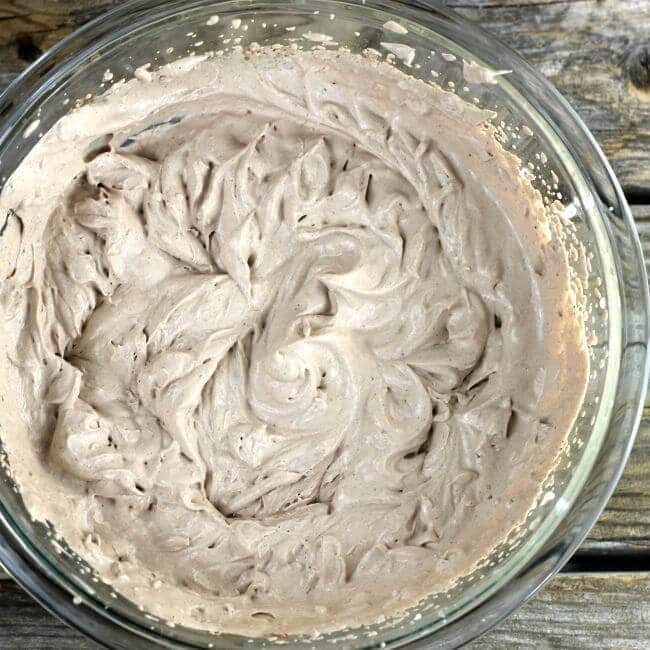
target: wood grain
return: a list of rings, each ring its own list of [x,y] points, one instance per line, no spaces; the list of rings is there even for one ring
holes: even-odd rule
[[[562,575],[555,578],[548,586],[505,621],[469,646],[473,650],[485,649],[528,648],[615,649],[646,650],[650,647],[650,573]]]
[[[0,649],[41,650],[47,648],[54,650],[94,650],[100,648],[94,642],[87,640],[80,634],[69,627],[50,614],[28,595],[13,581],[4,580],[0,582]]]
[[[649,196],[650,188],[650,89],[641,82],[642,70],[637,72],[639,61],[650,47],[650,3],[646,0],[510,0],[449,0],[447,4],[493,33],[522,54],[562,92],[585,121],[607,154],[625,190],[633,197]],[[632,76],[639,84],[633,83]]]
[[[623,648],[645,650],[649,648],[648,633],[650,626],[650,572],[607,573],[558,576],[543,590],[494,629],[468,646],[472,650],[503,650],[513,648],[568,648],[589,650]],[[95,650],[99,647],[49,614],[11,581],[3,581],[0,585],[0,648],[14,648],[24,650],[39,650],[46,648],[53,650]]]
[[[112,5],[118,4],[115,0],[0,0],[0,92],[10,83],[13,78],[49,48],[71,32]]]
[[[544,2],[522,1],[513,2],[449,0],[448,4],[503,40],[522,54],[559,89],[585,121],[607,154],[625,190],[633,197],[649,196],[650,188],[650,89],[643,81],[643,70],[647,70],[650,41],[650,4],[645,0],[577,0]]]
[[[590,554],[621,553],[630,553],[646,559],[646,565],[650,558],[650,409],[646,405],[646,412],[637,436],[637,440],[616,490],[598,521],[581,547],[581,552]]]
[[[604,148],[625,188],[632,196],[641,197],[650,195],[650,82],[648,78],[650,3],[646,0],[448,0],[447,4],[494,33],[525,56],[558,87],[578,111]],[[55,42],[106,8],[119,4],[119,0],[0,0],[0,91],[19,72]]]

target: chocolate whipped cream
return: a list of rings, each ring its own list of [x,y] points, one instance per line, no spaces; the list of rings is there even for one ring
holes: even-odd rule
[[[34,518],[46,520],[104,581],[154,614],[189,626],[246,634],[308,633],[368,623],[396,613],[466,574],[525,518],[555,462],[582,400],[588,364],[582,323],[569,296],[569,265],[540,196],[519,172],[520,162],[497,143],[486,112],[383,63],[340,52],[262,52],[221,57],[191,57],[120,85],[61,119],[39,142],[5,185],[0,200],[0,214],[7,215],[3,236],[2,437],[21,493]]]

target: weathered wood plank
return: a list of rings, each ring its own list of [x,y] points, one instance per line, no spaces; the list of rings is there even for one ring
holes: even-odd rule
[[[650,555],[650,487],[648,479],[650,475],[650,419],[645,418],[639,432],[637,441],[614,494],[581,548],[584,552],[613,552],[622,553],[626,552]]]
[[[559,575],[548,586],[505,621],[469,646],[472,650],[487,649],[501,650],[507,648],[547,648],[598,649],[621,648],[647,650],[650,643],[650,573],[645,573]]]
[[[525,56],[563,92],[585,120],[604,148],[626,190],[637,196],[650,194],[650,82],[648,66],[650,3],[645,0],[448,0],[447,4],[499,36]],[[107,7],[118,4],[117,0],[0,0],[0,90],[35,58],[63,36]]]
[[[447,4],[493,33],[517,50],[547,76],[567,98],[585,121],[603,147],[625,189],[636,196],[647,195],[650,191],[650,80],[648,73],[650,42],[650,2],[642,0],[448,0]]]
[[[647,650],[650,625],[650,572],[634,572],[622,574],[611,573],[563,575],[556,577],[548,586],[505,621],[469,646],[472,650],[532,647],[547,648],[623,648]],[[0,582],[0,648],[16,648],[34,650],[47,647],[53,650],[95,650],[98,646],[57,620],[45,611],[13,582]]]
[[[93,642],[86,639],[80,634],[61,622],[46,611],[28,595],[14,581],[0,581],[0,649],[41,650],[46,647],[55,650],[96,650],[100,647]]]
[[[0,91],[7,85],[13,77],[24,69],[40,55],[65,36],[110,6],[118,4],[117,0],[0,0]]]

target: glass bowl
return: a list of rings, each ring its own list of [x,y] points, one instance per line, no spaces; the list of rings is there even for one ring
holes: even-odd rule
[[[173,626],[141,610],[94,577],[89,567],[54,536],[48,525],[32,520],[12,479],[7,457],[0,470],[0,560],[8,572],[46,608],[100,643],[116,648],[163,647],[229,648],[270,646],[276,643],[297,648],[340,646],[347,648],[376,647],[456,647],[486,631],[534,593],[563,565],[587,534],[613,491],[633,442],[644,401],[648,374],[648,284],[640,246],[630,211],[611,168],[583,123],[558,92],[521,58],[490,35],[431,0],[404,2],[397,0],[321,0],[269,1],[135,0],[92,21],[54,47],[8,87],[0,99],[0,183],[4,183],[40,136],[77,102],[87,102],[106,88],[105,70],[111,69],[114,80],[131,77],[141,64],[161,65],[190,54],[226,49],[227,36],[241,44],[299,43],[305,33],[326,33],[355,53],[370,48],[387,55],[382,43],[400,43],[414,48],[415,59],[392,59],[405,73],[436,83],[481,106],[493,110],[504,148],[513,150],[522,160],[522,173],[533,169],[532,181],[548,202],[561,204],[568,238],[584,253],[575,258],[588,276],[586,295],[591,371],[584,403],[557,466],[523,526],[469,575],[443,594],[434,594],[401,617],[380,624],[328,634],[318,638],[263,639],[212,635],[197,629]],[[0,427],[11,426],[6,410],[0,413]],[[485,70],[509,70],[504,75],[486,75]]]

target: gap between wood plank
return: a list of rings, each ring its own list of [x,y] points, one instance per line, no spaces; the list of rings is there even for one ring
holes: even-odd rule
[[[621,548],[617,549],[605,547],[592,550],[579,549],[562,569],[562,574],[609,573],[650,572],[650,548],[640,549],[635,552],[630,552],[629,548]]]
[[[642,207],[649,208],[648,204],[650,204],[650,191],[638,189],[629,189],[625,191],[625,196],[627,201],[631,208],[633,208],[637,206]]]

